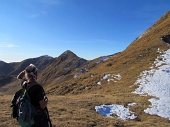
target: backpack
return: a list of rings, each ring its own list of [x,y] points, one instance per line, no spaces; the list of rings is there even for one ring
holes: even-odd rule
[[[13,118],[17,118],[18,123],[23,127],[30,127],[34,124],[34,120],[33,119],[36,114],[36,110],[34,106],[31,103],[30,98],[27,92],[26,88],[23,88],[21,89],[15,93],[13,98],[11,102],[11,107],[13,108],[12,111],[12,116]]]

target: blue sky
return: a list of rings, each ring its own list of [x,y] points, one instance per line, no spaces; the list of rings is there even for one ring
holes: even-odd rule
[[[70,50],[82,58],[89,60],[102,56],[109,55],[125,50],[139,35],[151,26],[165,13],[169,10],[170,4],[170,0],[99,0],[0,0],[0,60],[7,62],[19,62],[25,59],[38,57],[44,55],[48,55],[53,57],[57,57],[65,51]]]

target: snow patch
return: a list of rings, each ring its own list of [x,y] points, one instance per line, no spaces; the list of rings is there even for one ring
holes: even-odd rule
[[[102,81],[103,80],[107,80],[108,83],[112,82],[110,81],[116,82],[122,78],[120,74],[104,74],[102,78],[100,80]],[[100,83],[101,86],[101,82],[99,80]],[[98,83],[97,82],[97,84],[98,84]]]
[[[78,73],[74,75],[74,78],[76,78],[81,75]]]
[[[170,49],[165,52],[158,49],[158,51],[161,55],[156,58],[154,63],[150,68],[150,70],[146,70],[142,72],[141,73],[138,78],[134,85],[139,85],[139,87],[133,92],[131,93],[148,96],[146,95],[154,96],[154,98],[148,99],[151,103],[150,107],[144,110],[145,113],[157,115],[164,118],[168,118],[170,120],[170,94]],[[135,114],[128,109],[130,108],[125,108],[124,106],[115,104],[111,104],[113,105],[105,105],[95,106],[95,109],[98,113],[111,118],[116,117],[117,117],[122,120],[133,119],[134,119],[138,116],[133,115]],[[110,77],[116,77],[119,81],[121,78],[120,74],[114,75],[109,74],[105,74],[102,78],[101,80],[111,80]],[[133,103],[129,103],[128,106],[135,106],[137,105],[134,101]]]
[[[141,73],[139,77],[135,83],[135,85],[139,85],[139,89],[138,87],[133,93],[143,95],[148,95],[156,97],[148,100],[152,103],[151,104],[150,107],[143,111],[149,114],[155,114],[162,117],[170,119],[170,106],[169,108],[170,102],[170,49],[169,49],[161,55],[156,58],[154,63],[152,67],[151,68],[150,66],[151,70],[146,70]],[[157,52],[162,53],[159,48]]]
[[[103,63],[103,62],[108,60],[109,59],[115,55],[111,55],[109,56],[104,56],[96,63],[99,64]]]
[[[113,105],[105,105],[95,106],[95,108],[96,112],[97,112],[102,115],[112,118],[117,117],[122,120],[133,119],[137,118],[136,117],[133,112],[130,111],[129,108],[125,108],[124,106],[115,104],[111,104]]]
[[[96,84],[101,85],[101,82],[100,81]]]
[[[136,106],[137,105],[134,101],[133,103],[129,103],[128,106]]]

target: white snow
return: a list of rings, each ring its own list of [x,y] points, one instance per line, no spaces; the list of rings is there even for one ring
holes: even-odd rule
[[[111,105],[107,105],[95,106],[95,108],[98,113],[108,117],[112,118],[116,116],[120,119],[123,120],[131,119],[135,119],[136,117],[133,112],[130,111],[129,108],[125,108],[124,106],[120,105],[113,104]]]
[[[110,81],[116,82],[122,78],[120,74],[104,74],[102,78],[100,80],[102,81],[103,80],[107,80],[108,84]],[[100,81],[97,83],[99,85],[101,85],[101,82]],[[100,84],[98,83],[100,82]]]
[[[128,106],[133,106],[137,105],[134,101],[133,103],[129,103]]]
[[[130,108],[127,108],[122,105],[113,104],[111,105],[105,105],[95,106],[96,112],[98,112],[98,113],[111,118],[116,117],[117,117],[122,120],[133,119],[134,119],[138,116],[133,115],[135,114],[128,109]],[[109,84],[110,81],[112,81],[116,82],[122,78],[120,74],[104,74],[103,76],[97,84],[100,85],[101,85],[101,81],[103,80],[107,80]],[[135,106],[136,104],[135,102],[133,103],[128,104],[128,106]]]
[[[150,70],[146,70],[140,73],[139,78],[138,78],[134,85],[139,85],[139,89],[138,87],[134,92],[131,93],[138,94],[147,96],[149,95],[155,97],[149,100],[151,103],[150,107],[144,110],[145,113],[157,115],[161,117],[168,118],[170,121],[170,49],[165,52],[164,52],[159,49],[158,48],[158,52],[162,54],[156,58],[154,63],[150,68]],[[123,107],[125,106],[113,104],[111,105],[105,105],[95,106],[96,112],[98,112],[98,113],[111,118],[116,115],[121,119],[124,120],[137,118],[136,117],[128,108]],[[133,106],[137,105],[135,102],[133,103],[129,103],[128,106]],[[108,78],[109,75],[106,75],[102,78]],[[118,75],[120,81],[121,77],[122,76],[119,77]]]
[[[74,75],[74,78],[76,78],[81,75],[78,73]]]
[[[97,62],[95,63],[99,64],[104,63],[102,62],[106,61],[115,55],[117,54],[113,54],[113,55],[104,56]],[[86,67],[85,67],[81,70],[82,71],[74,75],[74,78],[76,78],[82,74],[88,71]],[[64,54],[67,54],[68,51],[65,51]]]
[[[148,95],[156,97],[148,100],[153,104],[151,106],[143,111],[146,113],[153,114],[166,118],[169,118],[170,120],[170,49],[164,53],[156,58],[154,64],[149,71],[143,71],[138,79],[135,83],[140,85],[133,93],[139,94],[142,95]]]
[[[108,60],[109,59],[115,55],[111,55],[109,56],[104,56],[96,63],[99,64],[103,63],[103,62]]]
[[[100,81],[96,84],[101,85],[101,82]]]
[[[111,75],[109,74],[104,74],[103,78],[101,79],[106,79]]]

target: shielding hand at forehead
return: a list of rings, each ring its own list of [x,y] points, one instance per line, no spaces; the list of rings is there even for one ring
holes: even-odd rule
[[[31,64],[25,68],[25,70],[27,73],[31,73],[32,72],[36,74],[38,69],[34,66],[36,65]]]

